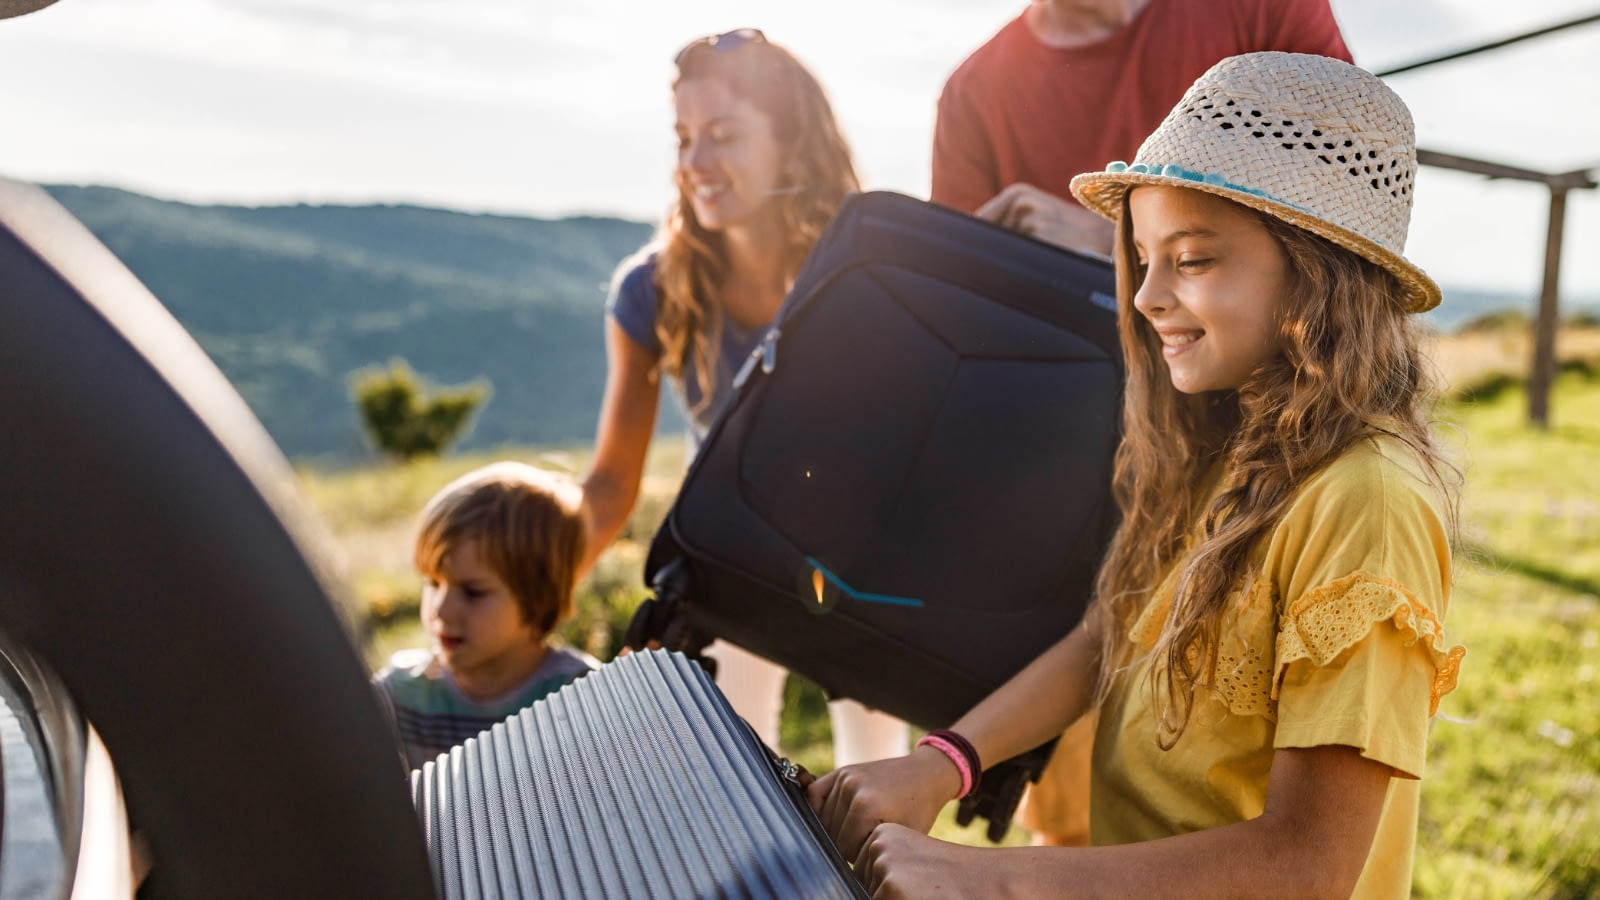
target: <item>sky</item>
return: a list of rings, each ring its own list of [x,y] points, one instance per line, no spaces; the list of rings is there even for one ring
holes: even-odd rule
[[[42,10],[0,22],[0,176],[45,183],[108,184],[168,199],[202,203],[413,203],[459,210],[550,217],[595,213],[655,222],[670,198],[674,145],[668,84],[674,52],[692,37],[743,26],[758,26],[809,64],[829,92],[867,187],[926,197],[935,101],[949,70],[1024,7],[1026,0],[717,0],[615,3],[502,0],[60,0]],[[1551,173],[1600,166],[1600,23],[1393,78],[1389,82],[1413,110],[1422,147]],[[1538,293],[1550,196],[1543,186],[1422,168],[1407,255],[1447,286]],[[1600,0],[1331,0],[1357,63],[1375,71],[1599,12]],[[1600,296],[1600,190],[1568,195],[1562,286],[1566,296]]]

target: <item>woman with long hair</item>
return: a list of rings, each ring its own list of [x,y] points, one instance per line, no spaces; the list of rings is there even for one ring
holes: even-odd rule
[[[655,422],[661,376],[668,377],[688,418],[692,453],[730,396],[733,374],[761,340],[809,251],[846,196],[859,188],[851,156],[820,83],[794,56],[753,28],[694,39],[677,54],[672,87],[678,145],[675,200],[654,240],[618,268],[607,307],[608,372],[592,467],[582,483],[590,531],[585,572],[619,533],[635,503]],[[776,747],[785,670],[723,642],[710,649],[719,662],[719,687],[768,744]],[[846,700],[832,703],[837,764],[903,753],[908,739],[905,724]]]

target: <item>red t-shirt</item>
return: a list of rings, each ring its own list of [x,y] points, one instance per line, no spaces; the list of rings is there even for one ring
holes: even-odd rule
[[[1132,161],[1140,144],[1160,123],[1197,77],[1223,58],[1242,53],[1270,50],[1318,54],[1352,61],[1327,0],[1151,0],[1131,23],[1103,42],[1066,50],[1042,45],[1020,15],[969,56],[948,78],[939,101],[932,161],[932,200],[971,212],[1012,182],[1027,182],[1070,201],[1069,181],[1077,173],[1101,170],[1112,160]]]

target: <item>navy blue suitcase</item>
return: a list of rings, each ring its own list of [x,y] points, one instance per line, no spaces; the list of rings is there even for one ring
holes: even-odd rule
[[[850,698],[928,729],[949,725],[1080,621],[1115,516],[1109,488],[1123,376],[1115,319],[1114,278],[1110,262],[1057,248],[938,205],[886,191],[853,195],[818,242],[760,346],[739,372],[734,397],[713,425],[651,547],[644,576],[655,592],[630,627],[630,646],[655,642],[693,654],[720,638],[805,675],[835,698]],[[1047,760],[1049,745],[1015,764],[991,771],[961,817],[985,816],[998,839],[1025,783]]]

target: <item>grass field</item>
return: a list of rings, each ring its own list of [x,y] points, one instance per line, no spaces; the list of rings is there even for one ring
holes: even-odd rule
[[[1552,429],[1541,433],[1525,427],[1525,395],[1514,389],[1488,401],[1445,409],[1467,451],[1467,486],[1463,511],[1464,539],[1448,626],[1469,649],[1458,691],[1445,699],[1433,732],[1415,879],[1416,894],[1427,897],[1592,897],[1600,895],[1600,749],[1593,740],[1600,730],[1596,675],[1600,662],[1600,380],[1571,373],[1557,382]]]
[[[1551,429],[1534,431],[1524,423],[1526,398],[1515,384],[1439,410],[1445,437],[1457,450],[1468,480],[1462,508],[1463,540],[1447,630],[1469,648],[1458,690],[1445,699],[1433,730],[1413,893],[1426,898],[1600,897],[1600,709],[1596,685],[1600,659],[1600,378],[1574,365],[1556,383]],[[417,582],[409,567],[410,518],[439,485],[491,457],[472,457],[344,472],[301,471],[304,487],[335,533],[348,572],[355,620],[367,624],[369,663],[377,667],[394,649],[423,643],[416,624]],[[561,636],[605,660],[614,654],[623,627],[644,593],[639,577],[645,545],[668,506],[683,464],[681,442],[665,439],[653,451],[644,498],[624,534],[580,592],[579,614]],[[1450,385],[1460,390],[1526,366],[1526,338],[1516,334],[1482,332],[1442,339],[1434,353]],[[813,686],[792,678],[782,734],[783,751],[815,772],[831,768],[831,744],[823,698]],[[1563,358],[1593,363],[1600,358],[1600,331],[1562,335]],[[587,463],[582,448],[558,453],[507,451],[507,455],[578,473]],[[948,839],[981,844],[978,828],[957,829],[946,813],[935,833]],[[1007,843],[1028,840],[1014,827]]]

